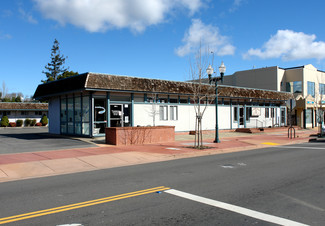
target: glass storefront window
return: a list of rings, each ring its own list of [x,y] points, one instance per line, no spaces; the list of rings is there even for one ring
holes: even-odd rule
[[[75,120],[76,122],[80,122],[81,120],[81,98],[79,97],[75,97],[75,113],[74,111]]]
[[[60,130],[62,134],[67,133],[67,114],[66,103],[66,99],[64,98],[62,99],[61,100],[60,113],[61,129],[62,130]]]
[[[88,135],[90,134],[89,127],[89,121],[90,111],[89,100],[89,96],[83,96],[82,99],[82,134],[84,135]]]
[[[306,109],[306,123],[312,123],[312,109]]]

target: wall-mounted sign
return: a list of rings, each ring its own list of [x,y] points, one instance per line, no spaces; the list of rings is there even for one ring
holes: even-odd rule
[[[253,107],[252,110],[252,116],[255,117],[253,116],[257,117],[261,115],[261,108],[257,107],[259,108],[256,107]]]

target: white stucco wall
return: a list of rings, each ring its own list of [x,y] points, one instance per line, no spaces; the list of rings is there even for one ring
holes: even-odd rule
[[[195,130],[195,110],[193,105],[178,105],[178,120],[174,121],[170,119],[170,112],[168,112],[168,120],[160,120],[159,111],[159,105],[157,105],[157,112],[155,124],[156,126],[161,125],[166,125],[175,126],[175,131],[186,131]],[[134,104],[134,126],[140,126],[153,125],[152,105],[148,104]],[[209,105],[206,110],[203,116],[202,123],[202,130],[211,130],[215,129],[215,105]],[[219,105],[218,110],[218,115],[219,129],[230,129],[230,115],[231,111],[229,106],[224,105]],[[168,106],[173,106],[172,104]]]
[[[49,133],[56,134],[60,134],[60,98],[53,98],[49,100],[49,106],[48,104],[49,111],[48,115],[49,121],[49,126],[48,124],[49,129]]]

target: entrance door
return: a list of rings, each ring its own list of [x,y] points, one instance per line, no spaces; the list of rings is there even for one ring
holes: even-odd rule
[[[131,117],[130,104],[111,104],[110,107],[110,126],[113,127],[126,127],[131,126]]]
[[[123,127],[123,109],[122,104],[113,104],[115,105],[110,105],[110,126],[113,127]]]
[[[281,108],[281,120],[280,125],[283,126],[285,125],[285,111],[286,109],[285,108]]]

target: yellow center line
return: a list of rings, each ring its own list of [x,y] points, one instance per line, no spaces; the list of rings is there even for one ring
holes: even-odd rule
[[[265,142],[261,144],[270,145],[275,145],[273,146],[277,145],[281,145],[279,143]]]
[[[152,193],[159,191],[169,190],[171,188],[163,186],[159,186],[161,187],[156,187],[148,189],[133,192],[112,196],[98,199],[72,204],[67,205],[43,210],[26,213],[3,218],[0,218],[0,224],[3,224],[22,220],[52,214],[66,211],[85,207],[114,201],[128,198]]]

